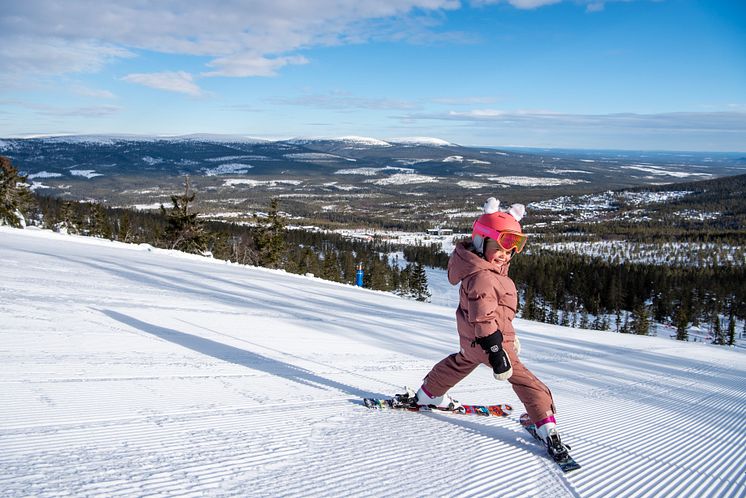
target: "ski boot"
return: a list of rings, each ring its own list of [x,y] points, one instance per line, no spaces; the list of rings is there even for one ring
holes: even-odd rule
[[[559,433],[556,428],[556,425],[552,423],[548,423],[538,428],[537,432],[546,446],[549,456],[556,461],[562,461],[568,458],[570,447],[562,442]]]
[[[432,396],[425,391],[423,387],[421,387],[414,395],[415,403],[420,406],[426,406],[433,409],[448,411],[455,411],[460,409],[462,404],[450,397],[447,393],[441,396]]]

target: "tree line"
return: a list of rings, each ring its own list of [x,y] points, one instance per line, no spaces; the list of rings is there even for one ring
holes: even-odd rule
[[[659,265],[635,263],[613,263],[606,260],[566,252],[560,253],[540,250],[514,258],[511,264],[511,274],[524,295],[524,318],[572,326],[571,320],[579,315],[580,328],[613,329],[622,332],[647,334],[651,320],[676,327],[678,339],[686,340],[687,326],[709,325],[713,333],[715,342],[733,344],[735,340],[735,319],[746,319],[746,270],[743,266],[725,267],[700,267]],[[728,323],[727,331],[721,322],[724,318]],[[595,317],[591,322],[587,321],[589,315]]]

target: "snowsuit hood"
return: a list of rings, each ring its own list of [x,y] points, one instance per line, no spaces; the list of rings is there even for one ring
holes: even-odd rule
[[[492,263],[488,262],[477,254],[471,239],[467,240],[457,245],[449,260],[448,267],[448,280],[451,285],[456,285],[468,276],[480,271],[490,271],[507,277],[510,263],[505,264],[500,267]]]

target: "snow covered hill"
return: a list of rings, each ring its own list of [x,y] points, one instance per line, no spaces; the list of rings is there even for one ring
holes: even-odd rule
[[[473,403],[510,402],[516,410],[508,419],[367,410],[359,398],[392,394],[406,384],[416,387],[434,362],[455,350],[453,309],[400,299],[390,295],[264,269],[244,267],[156,249],[41,231],[0,228],[0,495],[5,496],[494,496],[600,497],[617,496],[735,497],[746,496],[746,355],[720,347],[565,328],[517,320],[524,360],[554,391],[561,429],[583,469],[563,476],[515,421],[523,408],[507,383],[499,383],[482,367],[451,391],[455,398]]]

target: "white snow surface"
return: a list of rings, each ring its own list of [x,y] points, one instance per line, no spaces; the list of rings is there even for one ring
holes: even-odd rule
[[[358,136],[343,136],[333,139],[340,141],[349,143],[354,145],[373,146],[385,147],[389,147],[392,145],[385,141],[374,138]]]
[[[443,146],[449,146],[454,144],[445,140],[439,138],[429,137],[399,137],[397,138],[389,139],[388,142],[397,144],[418,145]]]
[[[254,166],[250,164],[242,163],[225,163],[213,168],[203,168],[204,176],[214,176],[236,174],[246,174],[248,170],[254,168]]]
[[[472,496],[623,497],[654,496],[740,497],[746,495],[746,364],[744,353],[710,345],[572,329],[516,319],[524,363],[553,390],[560,430],[583,469],[563,475],[516,422],[523,408],[507,382],[496,382],[487,367],[478,368],[450,392],[464,403],[511,403],[516,410],[507,418],[369,410],[360,403],[361,396],[388,396],[407,384],[416,387],[434,363],[457,349],[453,308],[401,299],[385,293],[167,251],[33,229],[18,230],[0,226],[0,386],[0,494],[5,497],[36,496]]]
[[[95,170],[85,170],[73,169],[68,172],[73,176],[80,176],[89,179],[99,176],[103,176],[103,174],[99,173],[98,172],[97,174]]]
[[[403,173],[397,173],[399,174],[394,174],[386,178],[375,180],[366,180],[365,183],[372,183],[378,185],[402,185],[428,183],[436,183],[440,181],[438,178],[426,175]]]
[[[57,178],[62,177],[62,174],[58,173],[43,171],[40,172],[27,175],[28,180],[32,180],[38,178]]]

